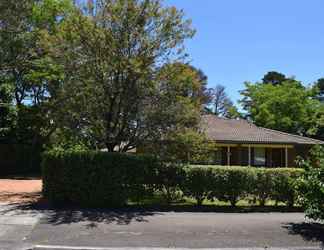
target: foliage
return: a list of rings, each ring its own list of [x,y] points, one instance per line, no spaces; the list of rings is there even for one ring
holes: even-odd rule
[[[0,176],[12,175],[17,174],[40,174],[40,160],[41,152],[42,148],[37,147],[33,147],[33,148],[29,145],[18,144],[10,143],[0,143],[0,149],[1,169]]]
[[[298,194],[296,188],[296,186],[298,178],[302,177],[304,173],[303,169],[291,169],[285,168],[287,169],[281,169],[277,171],[275,176],[274,179],[274,184],[273,191],[271,197],[273,199],[277,201],[278,202],[282,202],[286,203],[289,207],[293,207],[297,200]]]
[[[83,206],[106,207],[125,205],[129,200],[141,202],[156,192],[162,193],[167,204],[179,200],[183,195],[196,199],[199,206],[206,199],[212,201],[216,199],[222,201],[230,202],[234,207],[239,200],[248,197],[256,197],[263,206],[268,198],[273,198],[291,205],[294,197],[294,181],[303,173],[303,169],[269,169],[245,167],[190,166],[186,166],[179,164],[166,164],[151,156],[125,154],[91,151],[79,146],[70,149],[62,148],[56,148],[46,153],[43,158],[43,192],[45,197],[55,204],[66,203],[73,203]]]
[[[170,93],[169,89],[161,89],[165,86],[162,71],[177,61],[181,61],[184,56],[183,45],[184,40],[191,37],[194,33],[189,20],[184,19],[184,13],[176,9],[162,6],[161,1],[150,0],[146,1],[118,1],[96,1],[90,9],[75,11],[59,28],[57,34],[47,36],[49,45],[48,52],[56,63],[62,65],[65,77],[62,89],[62,97],[65,101],[60,110],[59,115],[54,121],[61,130],[70,129],[77,137],[89,138],[93,148],[101,148],[105,147],[110,151],[116,151],[125,152],[136,147],[139,143],[160,135],[165,129],[181,126],[180,120],[188,123],[187,118],[191,112],[184,113],[195,109],[195,103],[193,95],[179,97]],[[195,84],[190,82],[192,76],[187,74],[185,69],[183,73],[185,83],[198,88]],[[175,75],[170,71],[171,76]]]
[[[262,80],[263,83],[266,84],[279,85],[288,80],[284,74],[275,71],[271,71],[264,75],[264,76]]]
[[[268,199],[272,199],[278,202],[285,202],[289,206],[294,206],[297,196],[295,188],[295,183],[298,178],[301,177],[304,172],[303,169],[287,168],[257,168],[256,171],[256,179],[253,193],[256,198],[260,203],[261,206],[264,206],[267,200]]]
[[[209,110],[210,108],[210,112],[218,116],[234,119],[239,118],[241,117],[240,113],[239,113],[237,108],[230,99],[227,94],[224,86],[218,84],[215,88],[211,89],[211,93],[212,98],[210,104],[207,108]]]
[[[317,80],[315,84],[315,87],[317,87],[319,91],[319,97],[322,101],[323,100],[324,94],[324,78],[321,78]]]
[[[197,131],[193,129],[186,129],[181,131],[176,131],[173,133],[169,133],[167,138],[161,141],[157,141],[153,143],[146,143],[143,148],[143,152],[150,154],[155,155],[165,162],[182,163],[200,164],[204,164],[212,162],[213,155],[210,153],[216,148],[213,142],[208,141],[204,133]]]
[[[0,141],[4,141],[13,145],[23,145],[27,151],[39,156],[41,149],[49,142],[49,138],[55,129],[51,121],[51,117],[57,104],[52,101],[61,75],[58,68],[51,64],[41,42],[44,33],[55,33],[55,27],[64,20],[66,14],[72,6],[70,0],[44,0],[38,1],[26,0],[24,1],[0,1],[0,90],[1,94],[0,107],[1,116]],[[30,161],[30,168],[35,167],[35,162]],[[4,102],[3,100],[4,91],[8,95]],[[26,168],[21,166],[22,169]]]
[[[274,185],[273,171],[265,169],[260,171],[256,171],[256,179],[255,184],[253,188],[253,193],[257,200],[259,200],[261,206],[264,206],[268,198],[269,199],[270,198],[273,191]]]
[[[181,189],[183,192],[185,196],[190,197],[196,199],[197,203],[198,206],[202,204],[204,200],[211,197],[211,195],[213,188],[214,180],[213,176],[213,172],[211,168],[195,167],[187,167],[186,170],[185,180],[182,184]]]
[[[324,148],[321,146],[315,146],[312,150],[311,157],[303,162],[303,166],[306,171],[304,178],[302,178],[298,184],[298,191],[301,198],[301,202],[305,208],[306,216],[312,219],[317,220],[324,220]]]
[[[247,113],[248,118],[252,120],[256,125],[291,133],[310,136],[315,135],[318,129],[322,125],[318,123],[323,117],[324,106],[317,100],[312,98],[315,94],[313,89],[309,89],[301,85],[301,83],[294,80],[287,80],[279,85],[265,84],[255,83],[257,84],[245,83],[246,89],[240,93],[244,96],[241,102],[244,109]]]
[[[144,198],[146,194],[147,188],[152,181],[156,179],[155,174],[158,168],[154,158],[142,156],[136,156],[123,154],[78,150],[63,150],[57,149],[46,153],[43,157],[43,192],[45,197],[55,204],[66,203],[74,203],[82,206],[95,207],[107,207],[124,205],[128,199],[140,197]]]
[[[275,168],[271,169],[261,168],[233,167],[203,166],[191,166],[186,169],[186,180],[183,184],[182,190],[186,196],[195,198],[198,204],[202,203],[205,198],[211,201],[215,199],[222,201],[230,202],[232,206],[235,206],[238,200],[248,197],[260,202],[263,207],[268,199],[273,199],[277,201],[286,202],[289,207],[293,205],[296,198],[295,182],[304,173],[303,169],[283,168]]]
[[[255,177],[255,173],[252,168],[238,167],[233,167],[229,168],[225,167],[221,167],[213,169],[213,173],[215,176],[215,180],[214,184],[212,188],[213,197],[221,201],[230,202],[232,206],[236,206],[237,202],[241,199],[245,198],[248,194],[252,193],[252,188],[254,183]]]
[[[155,182],[157,190],[161,192],[166,202],[169,204],[174,201],[180,200],[178,199],[181,198],[181,190],[180,188],[185,178],[185,173],[183,169],[182,165],[176,164],[164,164],[160,163],[158,170],[158,173],[156,177],[157,178]]]
[[[9,142],[12,135],[13,134],[16,123],[16,110],[13,103],[12,102],[12,87],[4,82],[0,82],[0,142]]]

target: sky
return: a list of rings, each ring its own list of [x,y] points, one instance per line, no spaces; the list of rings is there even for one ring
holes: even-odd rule
[[[192,19],[193,27],[198,31],[193,39],[186,42],[187,50],[190,55],[191,64],[203,70],[208,77],[210,87],[220,84],[226,86],[229,96],[235,101],[240,100],[239,90],[244,89],[244,81],[255,82],[261,80],[264,74],[269,71],[279,71],[288,76],[293,76],[307,85],[324,76],[324,20],[323,16],[324,6],[324,0],[188,0],[164,0],[167,5],[172,5],[184,10],[186,17]]]

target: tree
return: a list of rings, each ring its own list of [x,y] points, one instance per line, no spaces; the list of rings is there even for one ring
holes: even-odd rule
[[[214,89],[211,90],[212,94],[211,107],[211,112],[216,115],[219,116],[229,118],[237,118],[241,117],[237,109],[233,103],[227,95],[225,86],[221,85],[217,85]]]
[[[283,74],[275,71],[271,71],[264,75],[264,76],[262,80],[263,83],[266,84],[278,85],[287,80],[286,76]]]
[[[318,87],[320,94],[320,95],[324,95],[324,78],[321,78],[317,80],[316,85]]]
[[[1,116],[0,140],[14,144],[18,148],[22,145],[34,153],[30,157],[30,162],[24,161],[23,163],[32,166],[34,165],[32,158],[40,152],[48,142],[49,137],[54,130],[51,121],[51,115],[56,104],[51,102],[55,99],[55,93],[59,85],[61,73],[59,67],[52,64],[45,52],[46,44],[41,43],[41,38],[45,34],[55,34],[56,26],[63,21],[71,5],[69,0],[44,0],[36,1],[32,0],[16,1],[10,1],[0,0],[0,85],[1,99],[6,99],[0,108]],[[18,165],[17,168],[21,169],[27,166]],[[18,163],[20,159],[16,159]]]
[[[135,147],[140,143],[163,133],[165,129],[174,129],[183,125],[187,125],[196,120],[192,118],[192,112],[184,113],[196,105],[191,99],[199,100],[199,95],[195,97],[193,92],[181,97],[168,91],[171,86],[165,84],[165,68],[184,57],[183,42],[194,34],[189,21],[184,19],[183,12],[173,8],[162,7],[161,1],[153,0],[142,1],[138,0],[128,1],[123,0],[107,1],[96,1],[92,11],[79,10],[61,25],[58,34],[47,38],[52,42],[49,51],[56,63],[62,63],[65,73],[62,88],[64,106],[59,115],[53,122],[63,129],[68,129],[81,138],[90,138],[94,147],[100,148],[104,146],[110,151],[120,151],[124,152]],[[175,77],[171,71],[170,76]],[[177,115],[182,115],[181,120]]]
[[[318,93],[318,97],[317,95],[316,98],[323,102],[324,102],[324,78],[321,78],[319,79],[315,82],[314,87],[317,88]]]
[[[320,125],[319,122],[323,117],[323,107],[319,101],[312,98],[314,95],[314,91],[310,88],[304,88],[300,82],[292,80],[289,80],[277,85],[258,83],[253,84],[246,82],[245,85],[246,89],[240,93],[244,96],[240,102],[246,112],[247,117],[253,121],[256,125],[291,133],[302,135],[313,136],[315,135]]]
[[[4,82],[0,82],[0,142],[4,141],[6,142],[10,142],[10,139],[14,130],[16,122],[16,111],[13,103],[12,102],[13,97],[12,96],[13,93],[12,88],[10,85]]]

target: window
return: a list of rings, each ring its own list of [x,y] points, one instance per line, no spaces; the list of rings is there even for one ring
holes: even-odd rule
[[[266,165],[265,148],[254,148],[254,165],[259,166],[264,166]]]

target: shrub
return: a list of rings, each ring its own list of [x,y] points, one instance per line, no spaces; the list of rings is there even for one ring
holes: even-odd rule
[[[258,169],[254,172],[256,173],[256,178],[253,187],[253,191],[252,193],[256,199],[257,200],[259,201],[261,206],[265,206],[267,199],[271,197],[274,189],[274,177],[275,173],[276,172],[271,169]]]
[[[196,199],[197,203],[197,205],[202,205],[202,203],[205,199],[210,198],[212,187],[213,180],[213,176],[212,169],[207,167],[187,167],[186,170],[186,175],[185,180],[182,185],[181,188],[185,196],[187,196]]]
[[[254,189],[253,194],[260,203],[261,206],[264,206],[267,200],[271,198],[277,202],[285,202],[289,206],[293,206],[295,202],[297,196],[295,186],[295,181],[304,173],[303,169],[289,168],[257,168],[256,171],[256,180],[254,184]]]
[[[311,219],[324,221],[324,146],[317,146],[312,149],[310,159],[304,161],[303,166],[306,171],[304,177],[299,179],[298,186],[298,194],[299,192],[301,202],[305,209],[306,216]]]
[[[286,203],[289,207],[292,207],[295,203],[297,199],[296,183],[298,179],[299,178],[304,174],[304,170],[303,169],[285,168],[277,168],[279,169],[274,169],[272,170],[273,174],[273,180],[274,178],[272,191],[271,198],[277,201],[278,202],[282,202]]]
[[[230,202],[231,206],[236,206],[237,202],[241,199],[243,199],[249,195],[252,191],[253,184],[255,179],[255,173],[254,169],[246,167],[218,167],[213,169],[214,181],[212,188],[213,197],[221,201]]]
[[[154,158],[145,156],[138,156],[123,154],[88,151],[68,151],[64,152],[59,150],[49,152],[44,154],[42,166],[43,166],[43,190],[44,196],[54,203],[71,202],[83,206],[93,206],[98,207],[117,206],[124,205],[128,199],[141,197],[145,197],[147,189],[149,189],[156,178],[157,161]]]
[[[67,150],[60,148],[43,154],[43,192],[45,197],[54,204],[65,203],[72,203],[83,206],[92,207],[108,207],[125,205],[129,200],[138,202],[143,201],[157,191],[162,192],[165,200],[169,203],[178,199],[183,195],[197,199],[197,204],[201,205],[205,199],[212,200],[217,199],[221,201],[230,202],[231,206],[236,206],[238,201],[247,197],[254,196],[263,206],[269,198],[285,202],[293,206],[296,195],[295,190],[295,180],[302,175],[303,169],[272,169],[245,167],[190,166],[186,167],[178,164],[166,164],[153,157],[146,156],[92,151],[86,151],[82,148],[77,147],[72,150]]]
[[[28,174],[40,174],[41,170],[40,166],[42,147],[39,145],[32,147],[30,145],[16,144],[0,144],[0,155],[1,171],[0,175]]]
[[[237,202],[241,199],[252,196],[261,203],[259,204],[263,206],[269,198],[284,202],[291,206],[293,205],[296,197],[295,184],[296,180],[304,173],[303,169],[277,168],[270,169],[264,168],[242,167],[207,166],[206,166],[191,166],[186,169],[186,180],[184,183],[182,188],[185,195],[196,199],[199,205],[206,198],[210,200],[217,199],[221,201],[230,202],[232,206],[236,206]]]
[[[157,190],[161,191],[164,198],[168,204],[181,198],[181,188],[180,188],[185,180],[185,174],[184,169],[182,165],[174,164],[164,164],[160,163],[156,177],[156,181],[155,182]]]

